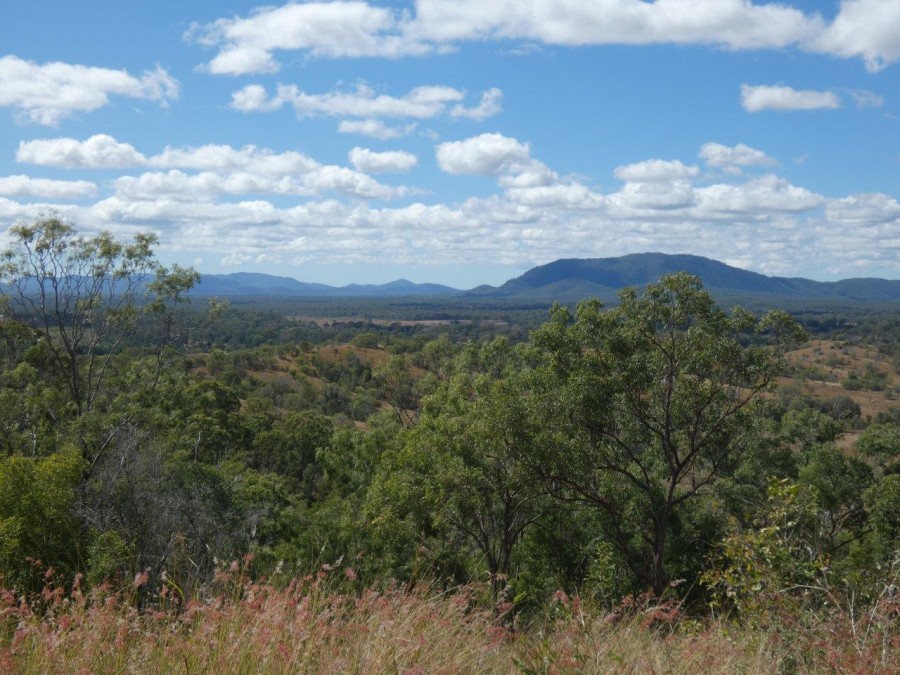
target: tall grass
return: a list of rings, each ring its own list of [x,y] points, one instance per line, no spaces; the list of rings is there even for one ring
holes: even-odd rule
[[[77,584],[67,592],[49,582],[42,595],[20,599],[8,590],[0,591],[0,672],[45,673],[173,672],[178,673],[442,673],[495,672],[557,673],[578,672],[766,673],[785,672],[900,672],[898,635],[878,635],[863,643],[839,622],[822,621],[809,629],[786,623],[768,630],[744,628],[726,621],[684,618],[677,603],[655,603],[649,598],[629,599],[612,613],[588,611],[579,601],[558,593],[543,616],[517,628],[507,606],[484,603],[485,589],[475,586],[440,592],[424,586],[356,590],[353,570],[328,571],[282,584],[250,581],[236,564],[190,600],[182,602],[179,590],[169,583],[150,596],[141,574],[128,589],[115,591],[105,586],[84,594]]]

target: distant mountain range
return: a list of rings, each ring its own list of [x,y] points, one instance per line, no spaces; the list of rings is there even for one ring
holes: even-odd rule
[[[380,285],[366,284],[352,284],[341,287],[335,287],[323,284],[302,282],[289,277],[274,276],[265,274],[240,272],[226,275],[204,274],[198,286],[191,292],[195,295],[231,297],[242,296],[298,297],[386,297],[460,295],[461,291],[444,285],[426,283],[418,284],[402,279]]]
[[[662,275],[682,271],[701,277],[707,290],[720,299],[738,298],[849,301],[900,301],[900,280],[861,278],[830,282],[821,282],[800,278],[774,277],[736,268],[705,257],[656,253],[643,253],[611,258],[585,259],[563,259],[534,268],[498,287],[480,286],[466,292],[437,284],[418,284],[403,279],[380,285],[351,285],[340,287],[301,282],[291,278],[255,273],[239,273],[223,275],[207,274],[193,291],[194,295],[230,297],[246,296],[291,297],[378,297],[442,297],[510,299],[520,301],[550,301],[571,302],[590,297],[612,299],[621,288],[656,282]]]

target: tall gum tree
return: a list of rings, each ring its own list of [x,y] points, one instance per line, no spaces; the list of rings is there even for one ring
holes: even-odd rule
[[[758,416],[756,404],[781,370],[784,349],[806,338],[802,330],[785,312],[773,311],[758,319],[738,307],[727,313],[718,308],[697,277],[682,273],[666,276],[643,291],[624,289],[619,307],[604,312],[597,301],[580,304],[574,317],[566,308],[555,307],[551,320],[533,334],[533,342],[543,353],[547,364],[534,373],[534,414],[545,421],[544,437],[530,462],[559,498],[588,503],[603,511],[607,536],[639,581],[661,594],[669,583],[666,562],[668,536],[686,502],[704,496],[717,478],[732,471],[749,447]]]
[[[64,385],[74,418],[82,418],[95,410],[105,394],[105,387],[115,359],[127,339],[146,318],[156,321],[156,340],[153,346],[156,367],[150,379],[157,378],[164,354],[173,341],[174,310],[200,278],[193,269],[176,266],[166,269],[154,257],[155,235],[138,233],[131,243],[122,243],[106,231],[91,237],[80,236],[72,226],[54,214],[31,223],[14,225],[9,231],[10,247],[0,252],[0,300],[9,316],[33,327]],[[107,435],[91,448],[81,438],[84,457],[92,464],[112,436]]]

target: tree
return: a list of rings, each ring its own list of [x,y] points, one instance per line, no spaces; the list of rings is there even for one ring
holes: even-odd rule
[[[20,224],[10,228],[11,248],[0,252],[0,277],[5,287],[6,304],[12,316],[36,330],[41,344],[64,385],[73,414],[77,418],[93,411],[101,399],[116,356],[143,319],[152,315],[158,328],[154,349],[157,365],[161,365],[164,353],[173,340],[174,309],[200,278],[195,271],[177,266],[167,270],[154,259],[153,246],[158,242],[153,234],[136,234],[131,244],[121,243],[106,231],[92,237],[79,236],[73,227],[54,214],[30,224]],[[86,460],[96,459],[88,449],[82,445]]]
[[[541,451],[530,461],[560,498],[586,502],[603,511],[606,534],[641,583],[649,584],[658,595],[664,591],[669,578],[666,567],[669,538],[682,524],[687,502],[705,494],[718,477],[732,471],[750,444],[757,417],[755,406],[781,369],[784,346],[803,337],[802,330],[783,312],[772,312],[759,320],[738,307],[728,314],[718,308],[698,278],[682,273],[667,276],[641,293],[634,289],[623,290],[619,307],[603,312],[598,301],[581,304],[574,319],[566,308],[555,307],[551,321],[534,333],[533,342],[544,352],[547,363],[536,376],[534,385],[545,393],[533,398],[541,407],[536,416],[547,421]]]
[[[405,358],[400,355],[395,355],[388,362],[377,369],[373,374],[379,385],[381,395],[390,405],[402,425],[406,427],[414,426],[418,416],[419,401],[416,386],[416,381]]]
[[[521,459],[532,454],[531,445],[538,432],[538,423],[529,416],[516,375],[523,369],[522,359],[503,337],[481,346],[470,345],[442,367],[447,377],[437,382],[434,391],[424,398],[417,423],[404,435],[402,447],[384,457],[370,505],[382,514],[393,511],[389,523],[408,517],[416,521],[418,532],[433,532],[479,553],[485,564],[495,592],[500,590],[509,574],[515,548],[527,531],[546,511],[546,488]]]

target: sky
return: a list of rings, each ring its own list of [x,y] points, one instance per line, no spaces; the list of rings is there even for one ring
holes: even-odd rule
[[[654,0],[343,0],[265,5],[239,0],[43,0],[31,3],[9,0],[0,9],[0,248],[8,245],[8,226],[57,212],[85,234],[106,230],[126,239],[138,231],[158,234],[160,261],[194,266],[201,274],[254,271],[337,285],[411,279],[468,288],[502,282],[532,267],[561,258],[606,257],[649,251],[696,254],[767,274],[829,280],[860,276],[900,277],[900,0]]]

